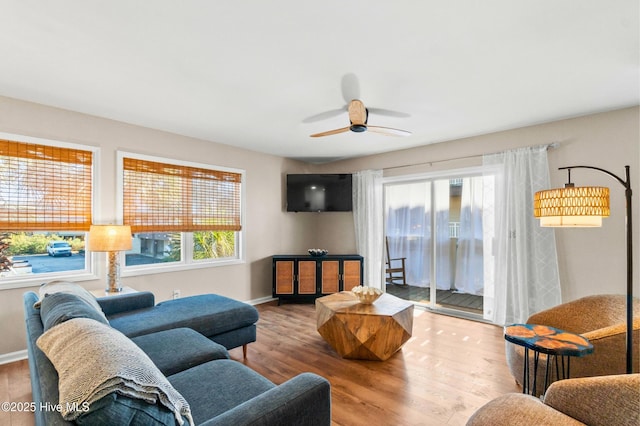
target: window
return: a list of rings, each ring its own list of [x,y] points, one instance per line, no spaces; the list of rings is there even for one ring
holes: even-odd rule
[[[242,202],[242,191],[243,171],[127,153],[119,153],[119,163],[122,168],[122,201],[123,223],[131,226],[134,235],[133,248],[125,254],[125,271],[140,271],[171,267],[188,267],[211,266],[218,263],[236,262],[241,260]]]
[[[90,261],[84,257],[85,235],[92,222],[93,170],[95,148],[86,147],[39,139],[16,137],[22,141],[3,139],[15,135],[0,135],[0,283],[33,279],[36,273],[39,280],[44,275],[54,277],[73,275],[90,272]]]

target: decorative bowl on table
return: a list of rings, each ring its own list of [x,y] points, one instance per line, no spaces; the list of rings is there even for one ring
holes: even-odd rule
[[[382,294],[381,290],[376,288],[365,286],[357,286],[352,288],[351,292],[356,296],[361,304],[371,304],[375,302]]]
[[[328,254],[328,250],[322,249],[308,249],[309,254],[314,257],[320,257],[325,256]]]

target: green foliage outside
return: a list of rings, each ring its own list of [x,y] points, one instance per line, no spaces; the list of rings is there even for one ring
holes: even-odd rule
[[[0,234],[0,272],[4,271],[8,271],[13,264],[13,262],[9,258],[9,237],[10,237],[9,233],[3,232],[5,233]]]
[[[9,246],[5,249],[6,256],[42,254],[47,254],[46,247],[50,241],[67,241],[75,252],[83,251],[85,247],[84,239],[77,237],[62,237],[56,234],[22,232],[18,233],[6,233],[5,240]],[[235,256],[235,231],[201,231],[193,233],[194,247],[194,260],[231,257]],[[180,240],[180,233],[172,233],[170,237],[170,250],[163,261],[167,262],[180,261],[181,251]]]
[[[64,238],[55,234],[47,234],[20,232],[10,234],[7,240],[9,245],[7,252],[8,255],[19,255],[42,254],[47,254],[46,247],[50,241],[67,241],[71,246],[73,251],[77,252],[83,250],[85,245],[84,240],[78,237],[68,238]]]
[[[235,233],[232,231],[202,231],[193,233],[194,245],[194,260],[203,259],[231,257],[235,254]]]
[[[171,243],[170,244],[170,250],[168,255],[162,259],[167,262],[177,262],[181,260],[181,244],[180,246],[181,238],[181,233],[169,233]]]
[[[194,247],[193,256],[194,260],[211,259],[217,258],[232,257],[235,255],[235,248],[236,240],[234,231],[199,231],[193,233],[193,239]],[[176,262],[181,260],[180,233],[173,233],[169,235],[170,244],[169,245],[170,249],[167,255],[161,260],[165,262]]]

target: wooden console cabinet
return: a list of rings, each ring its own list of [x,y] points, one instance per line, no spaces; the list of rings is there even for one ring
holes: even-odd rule
[[[273,267],[273,297],[281,300],[286,298],[295,299],[315,298],[325,295],[347,290],[362,284],[363,276],[363,257],[358,255],[329,255],[321,257],[315,257],[307,255],[277,255],[272,257]]]

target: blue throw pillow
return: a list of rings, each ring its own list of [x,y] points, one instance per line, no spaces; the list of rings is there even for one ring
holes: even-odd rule
[[[42,301],[46,295],[62,292],[74,294],[84,300],[91,305],[94,306],[97,311],[104,315],[101,308],[94,295],[84,288],[76,283],[64,281],[52,281],[47,283],[42,284],[39,289],[39,300],[32,306],[36,309],[39,309]]]
[[[109,325],[102,312],[98,312],[96,308],[77,295],[70,293],[52,293],[45,296],[41,303],[40,312],[41,319],[43,323],[45,331],[61,323],[74,318],[87,318],[95,320],[107,325]]]

